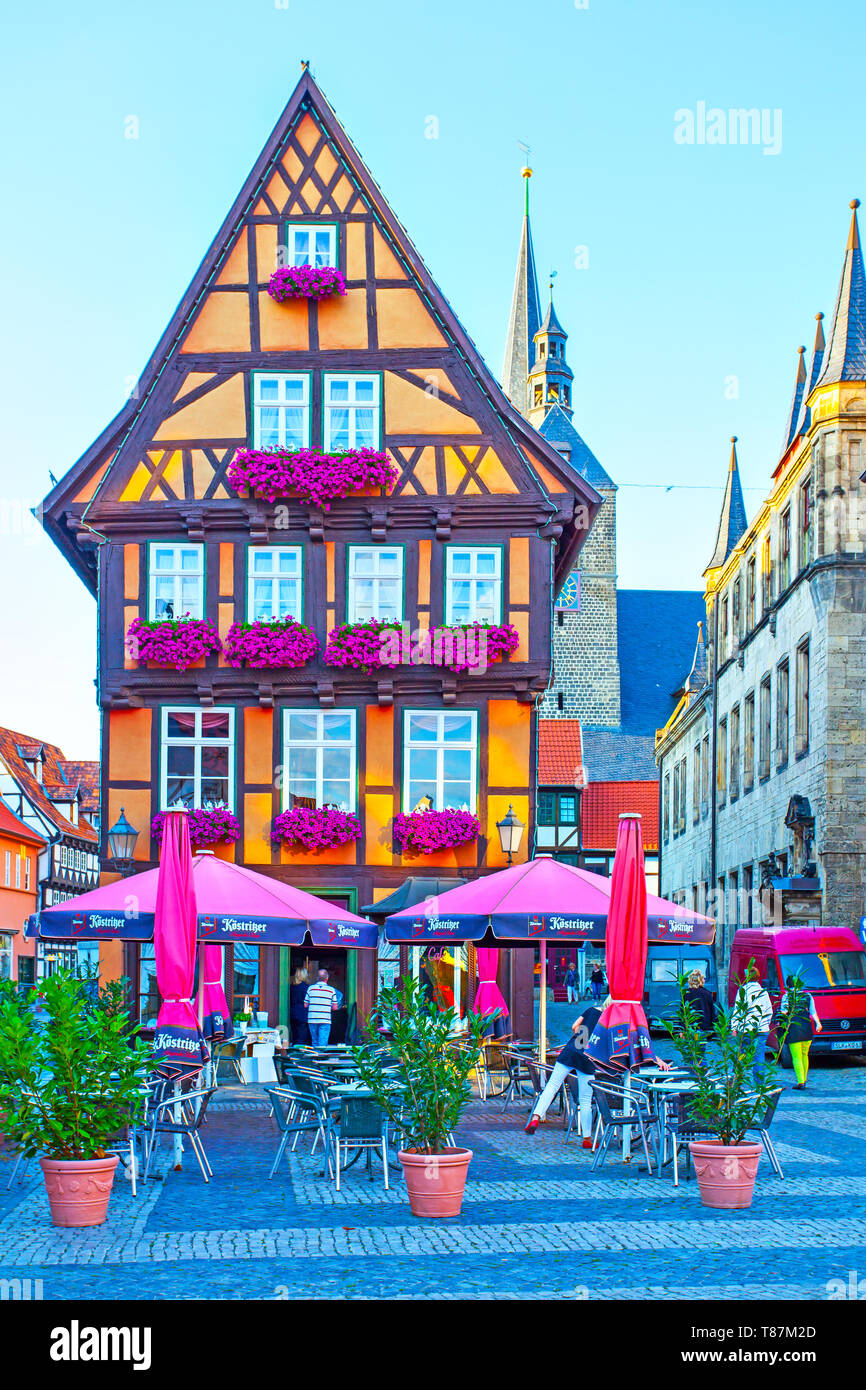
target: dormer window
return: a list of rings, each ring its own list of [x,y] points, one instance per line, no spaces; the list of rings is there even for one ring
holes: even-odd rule
[[[337,230],[335,224],[307,224],[288,224],[287,229],[287,265],[292,266],[311,265],[317,267],[337,267]]]

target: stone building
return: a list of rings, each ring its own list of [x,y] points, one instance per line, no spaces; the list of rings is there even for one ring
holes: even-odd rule
[[[826,341],[820,313],[809,369],[800,347],[793,396],[767,499],[749,524],[743,502],[734,440],[715,548],[705,574],[706,646],[702,632],[691,668],[682,681],[677,708],[657,736],[656,753],[662,783],[661,892],[717,914],[721,960],[725,960],[735,928],[771,914],[775,921],[821,921],[858,928],[866,906],[866,543],[863,442],[866,434],[866,286],[855,202],[837,302]]]

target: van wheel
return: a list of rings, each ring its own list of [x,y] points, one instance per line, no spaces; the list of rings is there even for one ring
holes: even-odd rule
[[[784,1042],[779,1053],[779,1063],[785,1070],[793,1070],[793,1061],[789,1045]]]

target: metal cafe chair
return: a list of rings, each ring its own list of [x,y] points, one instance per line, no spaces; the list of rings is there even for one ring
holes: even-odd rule
[[[199,1131],[204,1122],[209,1101],[217,1088],[213,1086],[199,1091],[185,1091],[181,1097],[169,1096],[158,1101],[152,1106],[151,1121],[147,1143],[148,1150],[142,1181],[147,1181],[158,1137],[179,1135],[188,1139],[198,1162],[206,1184],[214,1174],[206,1155]]]
[[[640,1134],[649,1174],[653,1171],[647,1137],[659,1124],[659,1117],[648,1110],[642,1098],[634,1093],[627,1095],[623,1089],[608,1081],[600,1082],[593,1080],[591,1086],[601,1119],[601,1142],[593,1157],[591,1171],[595,1171],[603,1162],[611,1141],[617,1133],[621,1134],[626,1129],[636,1128]]]
[[[680,1092],[658,1100],[659,1122],[659,1133],[661,1149],[658,1159],[658,1178],[662,1177],[662,1170],[668,1161],[667,1155],[668,1141],[670,1137],[675,1186],[679,1185],[679,1150],[686,1144],[686,1177],[690,1175],[691,1154],[687,1146],[690,1139],[711,1137],[712,1132],[705,1126],[690,1118],[687,1093]]]
[[[223,1061],[228,1062],[238,1081],[242,1084],[247,1084],[240,1064],[243,1052],[244,1040],[240,1037],[215,1044],[213,1048],[213,1070],[214,1080],[218,1083],[219,1064]]]
[[[503,1113],[513,1101],[519,1102],[536,1094],[529,1071],[526,1057],[510,1050],[502,1049],[502,1056],[507,1072],[507,1084],[503,1092],[503,1104],[502,1108]]]
[[[760,1121],[747,1128],[747,1133],[757,1133],[764,1145],[773,1170],[779,1178],[783,1178],[784,1175],[777,1155],[769,1134],[769,1130],[782,1092],[782,1087],[770,1093],[767,1107]]]
[[[373,1150],[381,1154],[385,1189],[389,1189],[386,1115],[376,1102],[365,1096],[354,1097],[343,1096],[338,1117],[328,1116],[329,1144],[335,1154],[335,1176],[336,1190],[340,1191],[341,1171],[341,1158],[345,1167],[349,1151],[366,1152],[368,1173],[373,1181],[371,1161]]]
[[[289,1141],[293,1140],[293,1151],[299,1135],[303,1133],[313,1133],[315,1143],[319,1135],[324,1133],[327,1122],[327,1109],[318,1102],[312,1100],[308,1093],[295,1091],[291,1086],[280,1086],[264,1087],[272,1106],[271,1111],[280,1133],[280,1140],[275,1158],[268,1176],[269,1180],[274,1177]],[[330,1171],[330,1155],[328,1157]]]

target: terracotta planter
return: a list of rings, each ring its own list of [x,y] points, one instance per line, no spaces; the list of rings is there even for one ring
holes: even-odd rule
[[[764,1147],[761,1142],[745,1142],[734,1145],[724,1145],[718,1140],[690,1141],[689,1147],[693,1160],[702,1202],[706,1206],[718,1209],[742,1209],[751,1206],[758,1165]]]
[[[117,1154],[102,1158],[79,1161],[70,1161],[41,1157],[39,1161],[42,1168],[53,1224],[60,1227],[79,1227],[103,1224],[106,1219],[109,1200],[118,1161]]]
[[[439,1154],[425,1154],[414,1151],[399,1151],[398,1156],[403,1168],[412,1213],[417,1216],[439,1218],[459,1215],[461,1208],[468,1167],[473,1155],[471,1149],[453,1148]]]

